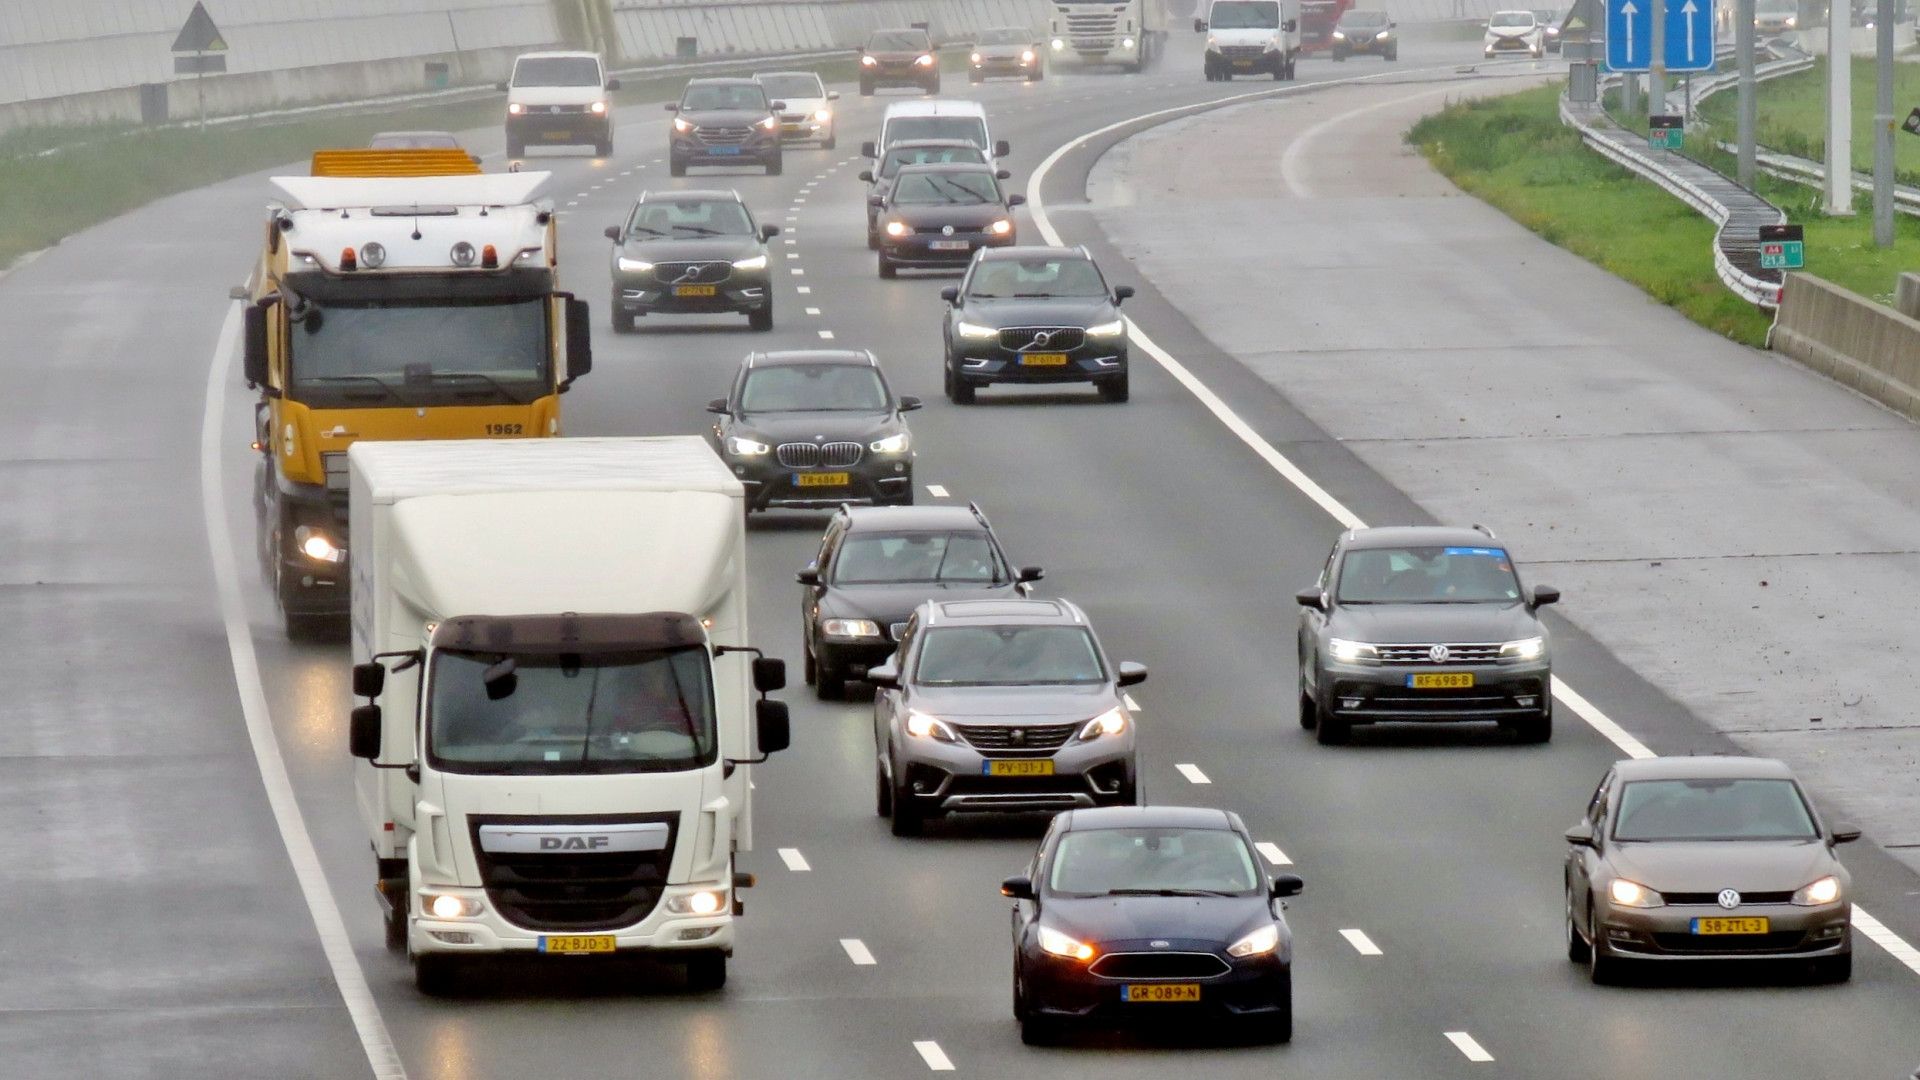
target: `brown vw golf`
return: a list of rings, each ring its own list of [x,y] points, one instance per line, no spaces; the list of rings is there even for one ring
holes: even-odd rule
[[[1594,983],[1612,982],[1625,960],[1790,960],[1810,962],[1816,975],[1836,983],[1851,978],[1850,878],[1832,848],[1860,837],[1857,827],[1824,824],[1787,766],[1778,760],[1740,757],[1676,757],[1616,762],[1594,793],[1584,818],[1565,833],[1570,846],[1565,869],[1566,939],[1569,960],[1587,963]]]

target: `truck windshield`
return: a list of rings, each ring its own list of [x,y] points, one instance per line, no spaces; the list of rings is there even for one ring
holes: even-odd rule
[[[490,667],[499,674],[504,655],[444,650],[435,653],[429,673],[428,754],[435,766],[449,772],[536,775],[678,771],[698,768],[715,760],[717,740],[709,662],[705,649],[697,646],[668,650],[602,654],[515,655],[508,687],[497,679],[492,694],[511,689],[494,701],[485,680]]]
[[[420,303],[306,301],[290,319],[291,394],[298,400],[321,407],[526,404],[553,392],[549,366],[547,301],[543,298]]]
[[[1275,0],[1219,0],[1209,9],[1208,24],[1210,29],[1277,29],[1280,24],[1279,3]]]

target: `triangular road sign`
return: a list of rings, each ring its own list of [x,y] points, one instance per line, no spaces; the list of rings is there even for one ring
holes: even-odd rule
[[[227,52],[228,46],[202,1],[197,0],[186,22],[173,44],[171,51],[176,53],[195,52]]]
[[[1576,0],[1563,21],[1561,28],[1562,35],[1583,38],[1590,36],[1593,26],[1604,25],[1595,0]]]

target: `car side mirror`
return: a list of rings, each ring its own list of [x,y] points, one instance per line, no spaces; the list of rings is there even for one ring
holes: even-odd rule
[[[244,341],[243,376],[249,387],[266,385],[269,380],[269,348],[268,313],[271,303],[247,306],[244,317]]]
[[[496,91],[505,92],[510,89],[510,85],[508,81],[501,81],[496,83]]]
[[[1044,569],[1035,565],[1018,568],[1016,579],[1017,583],[1032,583],[1042,580],[1044,576]]]
[[[678,103],[673,103],[671,102],[664,105],[665,111],[672,113],[677,113],[680,107]]]
[[[1011,147],[1009,142],[1005,140],[997,140],[993,146],[993,153],[994,157],[999,158],[1007,156],[1011,154]]]
[[[785,702],[763,698],[755,702],[756,745],[759,753],[765,755],[788,749],[791,742],[790,709]]]
[[[813,568],[800,570],[796,575],[797,582],[804,585],[817,587],[822,583],[819,571]]]
[[[621,226],[608,226],[602,234],[607,238],[615,242],[620,242],[623,237],[623,232]]]
[[[869,205],[877,208],[884,206],[884,199],[878,195],[870,195],[867,201]]]
[[[1836,845],[1850,843],[1859,840],[1862,834],[1861,829],[1857,826],[1845,823],[1837,823],[1830,828],[1831,842]]]
[[[382,711],[380,706],[368,704],[355,707],[350,714],[349,737],[351,756],[371,761],[380,756],[382,737]]]
[[[352,694],[357,697],[376,698],[383,692],[386,668],[377,661],[354,664],[352,671]]]
[[[870,184],[875,182],[874,173],[870,170],[863,170],[858,173],[857,179]]]
[[[1388,29],[1393,29],[1397,27],[1397,22],[1391,21],[1387,25]]]
[[[939,291],[939,295],[942,300],[950,304],[957,303],[959,295],[959,290],[957,286],[945,286]]]
[[[565,303],[567,360],[566,376],[557,388],[564,393],[575,380],[589,373],[592,369],[592,331],[588,301],[576,298],[566,298]]]
[[[890,662],[868,669],[864,680],[876,687],[887,688],[897,688],[899,684],[899,673],[897,668]]]
[[[836,91],[829,91],[827,95],[827,100],[832,101],[836,101],[840,99],[840,93]]]
[[[1007,197],[1006,205],[1010,208],[1026,204],[1027,200],[1025,196],[1021,194],[1012,194]]]
[[[1011,173],[1009,170],[1001,169],[996,171],[995,175],[998,180],[1007,180],[1011,178]]]
[[[866,141],[861,144],[860,149],[860,156],[871,158],[877,157],[877,150],[876,143],[871,141]]]
[[[1136,295],[1136,288],[1130,285],[1120,285],[1115,287],[1113,291],[1114,303],[1117,305],[1127,299]]]
[[[783,100],[769,101],[769,112],[778,112],[784,110],[788,107],[788,103]]]
[[[1284,873],[1273,876],[1270,886],[1271,897],[1278,898],[1294,896],[1302,892],[1304,885],[1303,879],[1296,874]]]
[[[757,693],[766,694],[779,691],[787,687],[787,674],[785,661],[777,658],[757,657],[752,661],[751,669],[753,684]]]
[[[1296,593],[1296,603],[1303,607],[1319,610],[1324,610],[1324,595],[1318,587],[1303,589]]]
[[[605,84],[605,89],[609,91],[616,91],[621,89],[621,81],[617,78],[609,78]]]
[[[1292,33],[1297,29],[1297,20],[1289,19],[1283,22],[1282,27],[1283,32]]]
[[[1565,831],[1564,838],[1571,846],[1594,847],[1594,838],[1590,821],[1583,820]]]
[[[1007,878],[1001,883],[1000,892],[1005,897],[1020,900],[1034,900],[1034,888],[1031,879],[1022,875]]]
[[[1201,18],[1195,18],[1193,22],[1193,28],[1196,33],[1204,33],[1207,29],[1207,24],[1205,20]]]
[[[719,415],[728,415],[730,411],[728,407],[727,399],[713,399],[708,402],[705,407],[706,412]]]
[[[1118,686],[1123,687],[1137,685],[1145,681],[1148,676],[1148,670],[1145,665],[1136,662],[1124,661],[1119,664],[1116,681]]]
[[[780,235],[782,231],[782,227],[774,224],[766,224],[761,226],[760,231],[760,236],[763,241],[768,240]]]
[[[903,621],[888,624],[888,633],[890,638],[897,643],[904,637],[907,630],[907,622]]]
[[[923,402],[918,396],[902,395],[898,403],[898,410],[904,413],[918,410],[923,407]]]
[[[1557,588],[1547,585],[1537,585],[1532,590],[1532,604],[1537,607],[1557,603],[1561,595]]]

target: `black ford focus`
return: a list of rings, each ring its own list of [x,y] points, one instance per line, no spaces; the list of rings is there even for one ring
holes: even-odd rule
[[[1216,809],[1172,807],[1109,807],[1064,812],[1054,818],[1026,874],[1003,882],[1002,893],[1013,898],[1014,1011],[1027,1044],[1051,1043],[1071,1023],[1226,1020],[1256,1024],[1272,1041],[1289,1042],[1292,1034],[1291,935],[1279,898],[1299,893],[1302,880],[1288,873],[1269,879],[1239,816]]]

